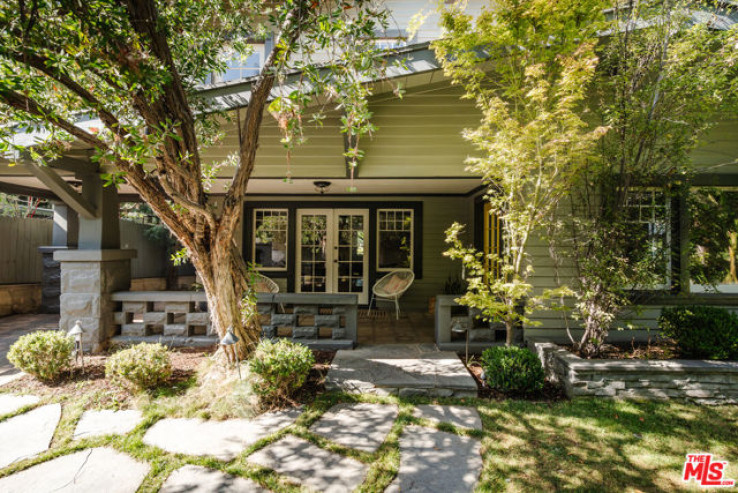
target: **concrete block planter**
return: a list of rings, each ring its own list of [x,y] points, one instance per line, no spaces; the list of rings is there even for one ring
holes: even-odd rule
[[[664,400],[669,399],[685,400],[707,405],[738,404],[738,362],[731,361],[683,360],[625,360],[583,359],[556,344],[530,338],[527,346],[537,354],[543,365],[547,378],[551,381],[562,385],[568,397],[591,396],[626,399]]]

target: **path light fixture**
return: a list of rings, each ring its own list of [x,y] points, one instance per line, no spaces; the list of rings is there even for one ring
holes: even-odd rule
[[[84,363],[82,343],[82,339],[84,332],[81,326],[81,322],[77,320],[72,328],[67,334],[68,337],[72,337],[74,340],[74,352],[75,364],[81,359],[81,365],[84,372]]]
[[[471,329],[471,320],[467,317],[453,317],[451,323],[450,331],[454,333],[465,333],[466,338],[465,349],[465,363],[468,367],[469,343],[469,333]]]
[[[236,344],[241,340],[234,334],[232,326],[227,329],[226,335],[220,340],[219,344],[223,346],[227,350]],[[239,379],[241,381],[240,356],[238,350],[234,347],[235,362],[238,369]]]

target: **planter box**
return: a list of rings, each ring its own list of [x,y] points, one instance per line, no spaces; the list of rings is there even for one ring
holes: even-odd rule
[[[556,344],[530,338],[527,346],[537,354],[543,365],[548,379],[563,386],[568,397],[591,396],[626,399],[664,400],[669,399],[685,400],[707,405],[738,404],[738,362],[697,360],[625,360],[583,359]]]

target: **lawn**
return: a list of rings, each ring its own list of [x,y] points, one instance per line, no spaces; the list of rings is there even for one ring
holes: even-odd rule
[[[433,402],[476,406],[482,416],[484,431],[468,431],[438,424],[439,429],[481,438],[484,468],[476,491],[672,491],[683,488],[681,473],[685,453],[706,450],[731,463],[726,477],[738,479],[738,406],[704,407],[668,402],[639,403],[584,399],[574,401],[536,402],[518,400],[446,399],[405,399],[339,394],[322,394],[305,406],[305,410],[295,424],[260,441],[231,462],[172,454],[144,444],[142,440],[145,431],[159,419],[171,414],[182,415],[182,408],[172,405],[178,394],[165,394],[136,401],[147,419],[135,430],[125,437],[110,437],[71,441],[74,427],[84,409],[95,401],[49,394],[41,403],[63,402],[63,415],[50,450],[40,456],[14,465],[0,472],[3,476],[60,455],[91,447],[107,445],[151,464],[152,468],[139,491],[156,491],[171,472],[186,463],[199,464],[233,474],[248,477],[277,492],[301,491],[297,487],[269,470],[251,465],[246,461],[249,454],[289,433],[302,437],[330,450],[347,455],[372,465],[362,491],[382,491],[393,479],[399,466],[398,438],[407,424],[436,425],[411,417],[414,404]],[[384,444],[373,454],[347,449],[309,432],[308,427],[335,403],[352,401],[399,403],[400,414]]]

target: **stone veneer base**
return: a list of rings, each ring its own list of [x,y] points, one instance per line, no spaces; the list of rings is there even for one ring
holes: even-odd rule
[[[579,357],[558,345],[529,337],[528,347],[537,354],[543,365],[547,378],[551,381],[562,385],[568,397],[591,396],[625,399],[664,400],[670,399],[683,400],[708,405],[738,404],[738,362],[732,361],[685,360],[609,360],[599,359],[587,360]]]

